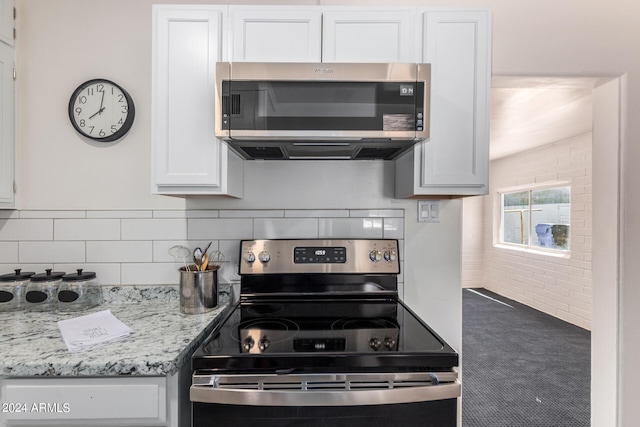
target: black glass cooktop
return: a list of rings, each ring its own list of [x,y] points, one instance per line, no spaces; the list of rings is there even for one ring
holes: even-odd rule
[[[245,302],[236,306],[196,352],[193,357],[193,369],[198,370],[210,370],[228,373],[269,372],[277,373],[328,372],[354,371],[369,372],[432,370],[448,370],[458,365],[458,354],[399,300],[386,300],[367,301],[337,300],[304,301],[296,300]]]

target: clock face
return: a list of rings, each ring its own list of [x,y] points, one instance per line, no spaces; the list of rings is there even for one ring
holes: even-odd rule
[[[135,113],[133,101],[128,92],[115,83],[104,79],[94,79],[81,84],[72,94],[69,104],[69,117],[75,129],[82,135],[93,140],[104,142],[114,141],[125,135],[132,126]]]

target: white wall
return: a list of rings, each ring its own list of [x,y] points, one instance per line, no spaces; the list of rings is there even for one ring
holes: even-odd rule
[[[589,133],[533,150],[495,160],[491,164],[490,194],[484,197],[484,272],[483,277],[484,287],[490,290],[586,329],[591,328],[592,282],[592,137]],[[566,258],[496,246],[498,242],[497,231],[499,226],[500,198],[498,192],[511,187],[533,185],[547,182],[569,182],[571,187],[571,208],[570,251]]]
[[[484,287],[484,238],[491,238],[491,235],[485,235],[484,224],[484,196],[463,198],[462,252],[462,284],[463,288],[479,288]]]

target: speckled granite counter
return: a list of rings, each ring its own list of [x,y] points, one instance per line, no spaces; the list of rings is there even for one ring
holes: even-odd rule
[[[104,287],[105,303],[92,309],[73,313],[36,313],[16,312],[0,313],[0,376],[26,377],[31,376],[112,376],[123,375],[156,376],[172,375],[186,363],[190,363],[190,355],[208,335],[229,306],[231,297],[231,286],[221,285],[219,289],[219,303],[215,310],[203,314],[193,315],[180,314],[178,286],[134,286]],[[56,322],[61,320],[107,309],[135,331],[128,337],[82,353],[69,353],[64,343]]]

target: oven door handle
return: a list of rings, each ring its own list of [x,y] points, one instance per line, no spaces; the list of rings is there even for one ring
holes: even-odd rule
[[[428,386],[366,390],[332,390],[328,391],[318,390],[260,390],[223,388],[215,388],[210,386],[192,385],[190,391],[190,400],[194,402],[256,406],[353,406],[410,403],[457,398],[461,396],[461,385],[457,380],[454,382]]]

